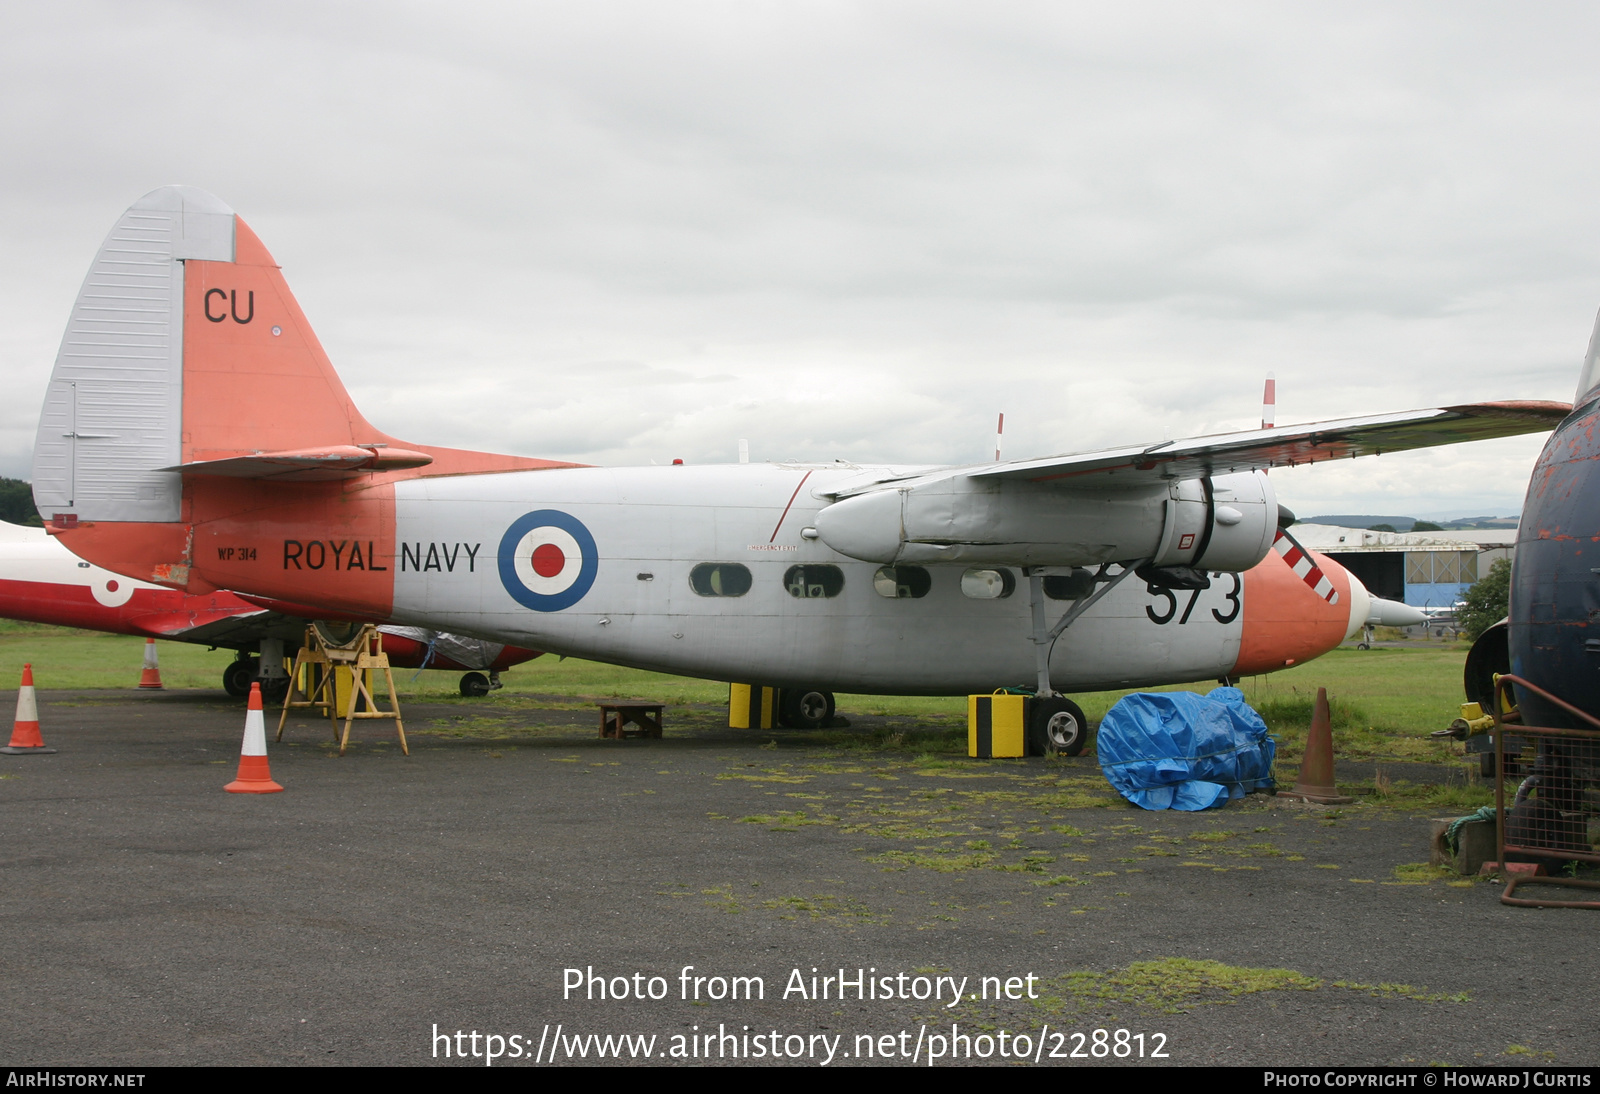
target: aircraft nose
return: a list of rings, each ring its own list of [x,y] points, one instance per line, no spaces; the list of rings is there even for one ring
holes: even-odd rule
[[[1346,640],[1360,632],[1368,622],[1374,603],[1380,602],[1372,597],[1364,585],[1353,572],[1345,571],[1349,584],[1349,621],[1345,636]]]
[[[1373,597],[1367,620],[1368,624],[1395,627],[1404,627],[1418,625],[1426,622],[1426,617],[1420,609],[1400,602]]]

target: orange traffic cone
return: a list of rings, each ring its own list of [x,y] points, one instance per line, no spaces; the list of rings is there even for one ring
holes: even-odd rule
[[[142,689],[162,689],[163,685],[160,675],[157,649],[153,638],[147,638],[145,643],[143,666],[138,687]]]
[[[271,779],[266,751],[263,706],[259,682],[253,682],[248,700],[246,721],[240,763],[236,780],[223,788],[230,793],[266,793],[281,792],[284,788]]]
[[[1344,804],[1352,802],[1352,798],[1339,795],[1335,784],[1331,729],[1331,718],[1325,688],[1319,688],[1305,752],[1294,789],[1279,795],[1320,804]]]
[[[12,755],[43,754],[55,754],[57,750],[44,746],[41,734],[30,662],[24,665],[18,695],[13,734],[8,745],[0,749],[0,753]]]

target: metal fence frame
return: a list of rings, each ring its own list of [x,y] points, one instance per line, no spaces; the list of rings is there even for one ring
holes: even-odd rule
[[[1508,841],[1509,814],[1506,805],[1506,778],[1505,731],[1508,726],[1520,737],[1532,743],[1537,758],[1540,740],[1567,739],[1592,745],[1600,755],[1600,720],[1521,677],[1505,674],[1497,676],[1492,713],[1495,720],[1495,791],[1498,863],[1509,880],[1500,901],[1507,905],[1547,908],[1579,908],[1600,910],[1600,900],[1550,900],[1515,896],[1517,887],[1528,884],[1552,885],[1588,891],[1600,891],[1600,881],[1551,876],[1512,875],[1507,867],[1507,852],[1541,859],[1554,858],[1600,864],[1600,852],[1595,851],[1584,836],[1581,849],[1570,849],[1561,845],[1525,846]],[[1514,686],[1526,689],[1592,727],[1585,729],[1528,726],[1506,718],[1516,719]],[[1502,715],[1502,709],[1512,710],[1510,715]]]

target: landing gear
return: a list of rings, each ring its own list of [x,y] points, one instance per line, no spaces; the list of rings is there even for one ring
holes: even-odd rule
[[[1087,737],[1087,721],[1081,708],[1070,700],[1057,695],[1036,699],[1033,704],[1029,728],[1029,754],[1044,755],[1052,752],[1072,756],[1078,756],[1085,746]]]
[[[1055,641],[1071,624],[1145,564],[1148,560],[1120,564],[1122,569],[1115,575],[1109,573],[1110,564],[1101,565],[1095,573],[1076,568],[1071,576],[1081,584],[1080,594],[1052,628],[1047,624],[1044,583],[1050,568],[1026,567],[1022,570],[1029,580],[1031,623],[1031,639],[1034,644],[1037,674],[1036,696],[1049,697],[1055,694],[1050,682],[1049,660]]]
[[[251,684],[259,679],[260,662],[246,655],[230,663],[223,673],[223,687],[230,696],[241,698],[249,696]]]
[[[498,672],[491,670],[487,676],[479,672],[468,672],[461,677],[459,684],[459,690],[462,697],[480,698],[486,696],[492,691],[503,687]]]
[[[778,711],[778,721],[786,728],[812,730],[826,727],[832,719],[835,711],[834,693],[815,689],[786,689],[781,689]]]
[[[1078,705],[1055,692],[1050,683],[1050,657],[1055,641],[1075,621],[1129,577],[1146,566],[1148,559],[1122,564],[1118,573],[1110,574],[1110,564],[1103,564],[1094,572],[1076,568],[1071,575],[1078,587],[1078,596],[1054,625],[1050,627],[1046,614],[1044,580],[1050,571],[1046,568],[1023,568],[1029,582],[1032,641],[1035,651],[1037,682],[1027,734],[1027,750],[1030,755],[1045,755],[1052,752],[1072,756],[1079,755],[1085,747],[1088,727],[1084,713]],[[1157,571],[1154,578],[1171,580],[1173,575]],[[1204,572],[1193,575],[1194,580],[1204,580]]]

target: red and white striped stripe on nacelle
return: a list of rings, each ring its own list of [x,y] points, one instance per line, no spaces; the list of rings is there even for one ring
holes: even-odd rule
[[[1339,595],[1322,570],[1313,563],[1308,552],[1284,529],[1280,528],[1276,532],[1273,547],[1296,574],[1318,595],[1331,604],[1339,603]]]

